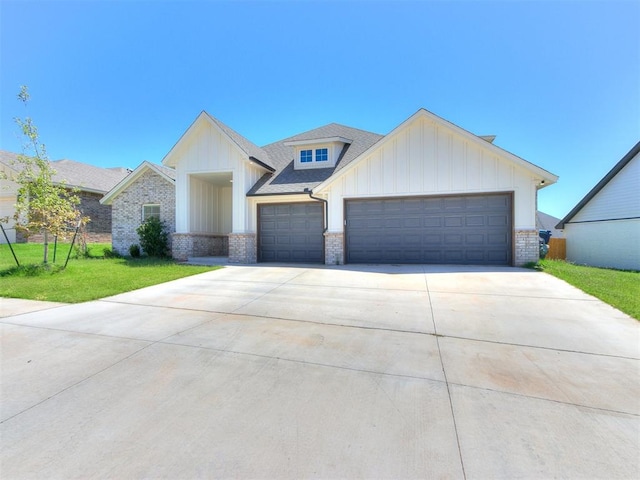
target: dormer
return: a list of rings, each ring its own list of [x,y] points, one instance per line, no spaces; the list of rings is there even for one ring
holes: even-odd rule
[[[304,139],[285,142],[284,145],[289,146],[293,148],[295,157],[294,166],[295,170],[319,168],[334,168],[345,146],[351,144],[352,140],[347,139],[343,137],[334,136],[334,137],[311,139]]]

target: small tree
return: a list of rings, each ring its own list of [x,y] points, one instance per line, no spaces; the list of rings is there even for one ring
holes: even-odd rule
[[[38,130],[29,117],[23,120],[19,118],[14,119],[25,139],[25,143],[22,154],[18,155],[17,161],[21,168],[15,180],[19,186],[15,213],[16,229],[23,232],[27,237],[31,235],[41,233],[44,239],[43,264],[48,263],[48,235],[60,236],[64,238],[67,232],[79,224],[86,223],[87,218],[83,218],[76,206],[80,203],[77,195],[62,184],[54,184],[53,179],[55,172],[47,157],[45,145],[39,142]],[[22,86],[18,98],[26,107],[30,98],[27,87]],[[32,154],[27,156],[26,151]]]
[[[141,225],[136,230],[139,236],[140,241],[140,245],[146,254],[153,257],[164,257],[168,255],[168,233],[164,224],[157,216],[151,216]]]

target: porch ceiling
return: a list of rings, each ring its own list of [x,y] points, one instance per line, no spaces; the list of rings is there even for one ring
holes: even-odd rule
[[[203,173],[191,174],[191,176],[197,178],[206,182],[213,185],[220,187],[230,187],[232,184],[232,172],[209,172],[207,173]]]

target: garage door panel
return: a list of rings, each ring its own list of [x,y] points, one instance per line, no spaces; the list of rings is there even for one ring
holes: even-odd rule
[[[444,227],[461,227],[463,224],[464,219],[460,216],[455,217],[449,216],[448,216],[444,218]]]
[[[468,264],[511,264],[512,234],[511,220],[512,216],[511,194],[487,194],[452,197],[422,197],[379,199],[354,199],[346,201],[346,261],[353,263],[445,263]]]
[[[300,203],[269,205],[258,205],[259,226],[258,251],[258,260],[262,262],[322,262],[324,258],[323,228],[324,228],[322,203]]]

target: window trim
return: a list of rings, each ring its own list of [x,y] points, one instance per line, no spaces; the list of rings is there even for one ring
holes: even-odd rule
[[[159,220],[160,218],[160,209],[161,205],[158,203],[146,203],[148,204],[143,204],[142,207],[141,212],[142,222],[144,222],[149,218],[152,216],[155,216],[155,214],[145,215],[146,211],[145,213],[147,207],[157,207],[157,212],[158,210],[157,216]]]

